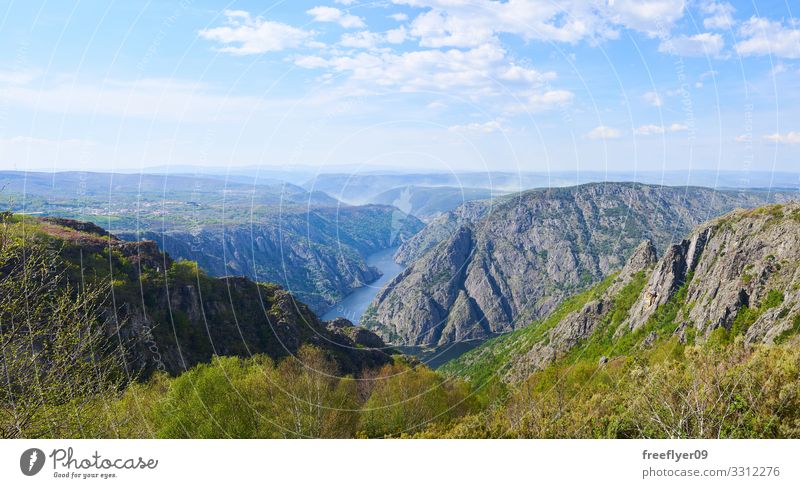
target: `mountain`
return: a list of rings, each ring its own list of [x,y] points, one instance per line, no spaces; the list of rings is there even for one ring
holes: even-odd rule
[[[408,266],[438,244],[451,236],[461,227],[478,221],[491,211],[498,202],[489,200],[475,200],[461,205],[436,217],[420,231],[400,245],[395,255],[395,261]]]
[[[748,349],[759,343],[774,345],[797,343],[800,332],[800,225],[800,203],[734,211],[696,227],[685,239],[668,247],[662,257],[656,260],[654,244],[648,240],[639,246],[622,270],[591,289],[564,302],[548,317],[510,334],[494,338],[444,366],[443,370],[481,383],[495,377],[507,383],[517,383],[555,363],[617,362],[642,350],[655,350],[668,341],[680,344],[732,342],[740,338]]]
[[[297,353],[302,345],[313,345],[325,351],[335,360],[343,372],[356,373],[365,368],[374,368],[391,362],[390,352],[377,336],[344,320],[323,322],[304,304],[276,285],[255,282],[243,277],[211,278],[190,261],[174,261],[151,241],[129,242],[121,240],[94,224],[61,218],[31,218],[4,213],[3,236],[13,236],[2,241],[18,247],[3,250],[4,264],[14,263],[16,258],[4,261],[16,251],[55,250],[59,259],[53,268],[60,270],[53,285],[77,290],[92,286],[110,286],[105,304],[98,313],[110,340],[123,345],[128,372],[148,375],[157,369],[177,374],[197,364],[209,362],[213,356],[250,356],[261,352],[275,359]],[[8,279],[15,266],[0,267],[0,279]]]
[[[306,189],[324,192],[342,201],[354,204],[368,203],[380,193],[408,186],[489,189],[498,194],[545,187],[568,187],[590,183],[623,181],[665,186],[699,186],[717,189],[758,189],[787,191],[800,189],[800,181],[796,172],[745,171],[696,170],[648,171],[559,171],[537,172],[507,171],[411,172],[372,171],[365,172],[353,167],[353,172],[341,172],[317,173],[301,185]]]
[[[463,189],[470,191],[481,189],[492,191],[494,196],[508,192],[515,192],[536,186],[548,185],[549,180],[547,174],[531,173],[497,172],[421,173],[330,173],[320,174],[301,185],[309,191],[321,191],[333,196],[342,201],[354,204],[372,202],[384,192],[389,192],[408,187],[433,188],[442,187],[447,188],[446,192]]]
[[[0,172],[0,195],[12,211],[90,221],[102,226],[123,239],[134,241],[145,239],[154,240],[174,258],[193,260],[213,276],[242,275],[254,280],[278,283],[294,293],[317,313],[322,313],[354,289],[379,277],[379,271],[366,265],[366,257],[370,254],[399,244],[422,228],[423,223],[393,207],[379,205],[357,206],[345,205],[322,192],[311,191],[286,183],[263,184],[243,183],[234,178],[207,176],[93,173],[87,172],[46,173]]]
[[[429,187],[409,185],[402,187],[394,188],[378,194],[371,199],[369,203],[392,205],[426,222],[443,213],[454,209],[468,201],[489,199],[500,194],[489,189],[479,188],[437,187]]]
[[[43,209],[29,207],[39,205],[47,206],[50,212],[66,211],[73,212],[76,207],[89,212],[102,209],[112,215],[124,208],[145,208],[160,204],[165,210],[178,201],[192,202],[195,206],[225,202],[231,205],[313,205],[336,206],[341,202],[322,192],[309,192],[299,186],[276,180],[253,180],[242,181],[237,177],[177,174],[131,174],[70,171],[50,173],[38,172],[0,171],[0,188],[3,188],[2,196],[14,206],[13,210],[38,211]],[[22,209],[23,201],[28,208]]]
[[[703,221],[738,207],[755,207],[773,199],[787,199],[787,195],[764,192],[730,191],[724,192],[692,187],[664,187],[630,183],[597,183],[574,187],[534,190],[511,196],[476,221],[465,223],[417,260],[379,293],[368,309],[361,323],[371,327],[392,343],[406,345],[440,345],[486,338],[511,331],[520,326],[545,317],[570,295],[587,288],[621,267],[643,239],[650,239],[659,251]]]
[[[423,224],[393,207],[374,205],[352,207],[284,208],[272,215],[266,215],[251,224],[235,223],[224,225],[205,225],[195,229],[178,228],[135,232],[116,232],[119,237],[129,240],[149,239],[154,241],[172,256],[197,262],[199,266],[213,276],[242,275],[257,281],[280,283],[318,314],[322,313],[353,290],[380,277],[380,271],[366,263],[366,256],[381,250],[395,246],[421,229]]]

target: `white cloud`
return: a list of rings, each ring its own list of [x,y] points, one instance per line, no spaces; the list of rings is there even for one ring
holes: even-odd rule
[[[673,23],[683,17],[686,5],[685,0],[608,0],[608,7],[613,21],[626,27],[655,36],[667,32]]]
[[[542,93],[534,93],[529,95],[523,99],[523,104],[518,106],[512,107],[509,111],[520,111],[537,112],[551,109],[555,107],[566,105],[572,102],[575,94],[567,90],[549,90]]]
[[[454,132],[469,133],[486,133],[501,132],[505,130],[499,120],[493,120],[483,123],[472,123],[461,125],[457,125],[449,127],[449,130]]]
[[[392,44],[401,44],[408,38],[406,28],[401,26],[398,28],[389,30],[384,33],[379,33],[367,31],[361,31],[353,33],[346,33],[342,35],[339,44],[344,47],[364,49],[369,50],[377,48],[379,45],[387,43]]]
[[[76,83],[66,78],[57,82],[22,86],[6,85],[0,91],[0,100],[10,104],[29,107],[39,111],[67,114],[86,114],[144,118],[153,118],[191,122],[229,119],[253,112],[263,102],[260,98],[215,94],[205,84],[179,81],[170,79],[144,79],[133,81],[107,79],[99,84]]]
[[[573,43],[586,39],[593,41],[618,38],[618,27],[626,27],[655,35],[659,27],[668,30],[672,24],[684,15],[685,0],[567,0],[556,2],[549,0],[536,0],[499,2],[490,0],[394,0],[395,3],[430,9],[417,16],[411,24],[411,34],[420,38],[420,45],[428,47],[473,47],[494,39],[497,34],[505,33],[517,35],[524,39]]]
[[[687,131],[689,126],[682,124],[674,123],[668,126],[654,125],[652,124],[640,126],[634,130],[634,134],[644,136]]]
[[[735,141],[741,143],[752,143],[753,138],[751,134],[743,134],[735,137]]]
[[[264,20],[260,17],[252,18],[248,12],[234,10],[227,10],[223,13],[226,17],[226,26],[201,30],[198,35],[205,39],[216,41],[227,46],[218,49],[219,51],[237,55],[261,54],[267,52],[280,51],[298,46],[313,36],[313,32],[302,30],[283,23]]]
[[[800,132],[793,131],[783,134],[777,133],[769,135],[764,136],[763,138],[768,141],[777,143],[786,144],[800,144]]]
[[[365,23],[360,17],[344,12],[341,10],[333,7],[321,6],[317,6],[306,11],[307,14],[312,16],[314,21],[319,22],[333,22],[338,24],[344,28],[362,28],[366,27]]]
[[[720,34],[712,33],[702,33],[690,36],[683,35],[665,39],[660,44],[658,50],[663,53],[689,57],[714,56],[719,55],[724,46],[724,39]]]
[[[776,63],[770,71],[770,75],[774,77],[787,71],[787,68],[785,64],[781,62],[777,63],[777,65]]]
[[[655,91],[651,91],[645,93],[641,98],[648,104],[655,107],[660,107],[663,105],[663,101],[659,94]]]
[[[307,56],[299,56],[294,59],[294,63],[298,66],[308,69],[317,69],[324,68],[328,66],[328,61],[320,56],[314,56],[311,55]]]
[[[335,0],[335,3],[347,6],[351,5],[356,2],[354,1],[356,0]]]
[[[408,20],[408,15],[404,13],[397,13],[389,15],[389,19],[390,18],[396,21],[401,22]]]
[[[408,34],[406,29],[403,25],[395,29],[392,29],[386,32],[386,42],[393,44],[400,44],[404,42],[408,38]]]
[[[429,109],[436,110],[446,108],[447,106],[446,104],[440,101],[435,101],[430,103],[425,106]]]
[[[622,137],[622,133],[620,130],[603,125],[602,125],[592,129],[592,130],[587,133],[587,137],[590,139],[614,139]]]
[[[742,56],[763,55],[769,55],[781,58],[800,59],[800,30],[787,26],[780,22],[758,17],[753,17],[740,26],[739,35],[745,39],[735,45],[736,52]]]
[[[414,19],[411,25],[411,35],[420,38],[420,45],[424,47],[432,47],[437,48],[450,46],[457,47],[474,47],[492,41],[495,31],[485,22],[479,20],[476,22],[469,17],[455,14],[450,14],[441,10],[431,10],[421,14]]]
[[[663,126],[659,126],[650,124],[652,125],[645,125],[634,129],[634,134],[639,135],[646,135],[663,134],[665,130]]]
[[[476,98],[483,96],[496,96],[510,91],[518,96],[528,98],[535,95],[544,98],[538,101],[553,103],[566,97],[566,91],[546,90],[543,94],[541,88],[557,76],[552,72],[540,72],[534,69],[519,66],[508,61],[505,50],[496,44],[487,44],[468,50],[425,50],[400,53],[386,52],[361,52],[351,55],[337,56],[324,60],[318,57],[298,58],[295,62],[301,67],[325,68],[341,73],[349,73],[351,82],[363,84],[367,89],[377,87],[390,88],[403,92],[426,91],[457,91],[458,95]]]
[[[14,70],[15,71],[0,71],[0,84],[24,85],[35,79],[39,74],[38,72]]]
[[[384,41],[384,37],[377,33],[366,31],[360,31],[355,33],[347,33],[343,34],[339,44],[345,47],[368,49],[372,49]]]
[[[735,23],[733,16],[735,9],[730,3],[722,3],[714,1],[706,1],[700,5],[700,11],[708,16],[703,20],[703,24],[706,29],[719,30],[724,30],[731,29]]]

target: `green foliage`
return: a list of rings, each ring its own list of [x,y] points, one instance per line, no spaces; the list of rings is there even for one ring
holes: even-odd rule
[[[765,311],[776,307],[782,304],[785,298],[783,292],[774,289],[769,291],[766,297],[763,301],[761,305],[761,309]]]
[[[794,317],[791,327],[783,331],[775,338],[774,342],[777,344],[781,344],[785,343],[788,339],[799,334],[800,334],[800,313]]]
[[[199,268],[197,262],[185,260],[178,260],[173,263],[168,272],[168,278],[181,282],[189,282],[200,279],[206,276],[204,272]]]
[[[743,334],[757,321],[761,314],[760,309],[752,309],[744,305],[738,312],[731,327],[729,337],[734,337]],[[722,327],[714,331],[726,332]]]
[[[384,366],[372,379],[370,396],[363,409],[360,422],[360,430],[368,437],[392,437],[416,432],[426,427],[431,423],[435,424],[449,421],[464,414],[472,403],[467,401],[469,390],[468,385],[457,379],[446,379],[426,367],[411,367],[401,364]]]
[[[770,290],[758,308],[751,308],[747,306],[740,308],[728,334],[723,336],[721,331],[718,339],[723,339],[730,340],[736,336],[744,334],[766,311],[779,306],[784,302],[784,294],[777,290]]]
[[[580,359],[595,361],[602,356],[611,356],[615,354],[624,353],[633,344],[634,340],[628,340],[625,345],[618,345],[614,335],[622,323],[627,319],[629,311],[641,294],[647,281],[647,275],[643,271],[636,274],[626,286],[621,289],[613,299],[610,309],[594,334],[582,344],[575,347],[564,361],[572,361]],[[634,335],[637,338],[641,337],[642,333]]]
[[[98,311],[102,308],[108,295],[108,287],[86,282],[79,288],[70,284],[56,252],[40,241],[36,235],[26,234],[22,228],[25,219],[5,219],[0,229],[0,373],[3,379],[0,383],[0,437],[61,437],[81,427],[81,418],[87,411],[90,402],[115,390],[120,383],[120,357],[114,345],[107,341]]]
[[[503,403],[479,413],[464,417],[447,431],[436,433],[441,437],[588,438],[595,437],[628,438],[713,438],[721,437],[750,438],[800,437],[800,351],[778,347],[762,346],[748,351],[741,340],[719,347],[704,345],[680,347],[675,338],[659,342],[652,349],[624,358],[618,358],[603,366],[584,361],[555,365],[530,377]]]
[[[201,364],[174,378],[161,373],[153,375],[146,383],[133,383],[120,393],[112,393],[89,403],[80,428],[64,432],[64,436],[87,437],[238,438],[315,438],[394,437],[412,435],[427,428],[444,429],[465,414],[475,411],[475,402],[470,398],[468,386],[463,381],[447,379],[424,366],[413,366],[399,358],[395,364],[371,371],[356,379],[338,374],[336,365],[325,351],[305,345],[295,357],[288,357],[276,363],[266,356],[258,355],[245,359],[234,357],[214,357],[210,363]]]

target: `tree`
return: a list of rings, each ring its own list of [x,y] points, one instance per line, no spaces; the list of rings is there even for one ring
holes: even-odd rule
[[[94,411],[90,404],[99,397],[115,390],[119,384],[119,357],[108,339],[100,316],[110,289],[108,285],[86,283],[80,289],[68,283],[64,276],[65,270],[56,250],[48,248],[44,242],[25,233],[25,222],[6,212],[0,223],[0,436],[5,438],[28,437],[58,437],[67,432],[81,432],[81,423],[92,420],[85,417]]]
[[[382,437],[416,433],[435,423],[446,422],[465,413],[469,406],[468,397],[468,388],[465,383],[452,379],[446,379],[424,366],[411,367],[398,361],[393,365],[386,365],[372,377],[373,386],[368,400],[363,407],[360,428],[368,437]]]

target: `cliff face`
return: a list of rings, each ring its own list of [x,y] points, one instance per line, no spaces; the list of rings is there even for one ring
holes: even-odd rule
[[[254,222],[250,225],[204,226],[192,231],[174,228],[161,232],[151,230],[138,233],[119,233],[120,237],[131,240],[146,239],[155,241],[171,256],[197,262],[203,270],[214,276],[242,275],[257,281],[277,283],[283,286],[317,313],[322,313],[354,289],[380,277],[380,272],[366,263],[366,257],[371,253],[399,244],[421,229],[423,224],[417,219],[391,207],[372,205],[362,207],[318,208],[296,210],[288,209],[283,213]]]
[[[159,369],[176,374],[218,355],[248,356],[261,353],[277,358],[293,354],[304,344],[314,345],[328,352],[344,373],[357,373],[366,368],[378,367],[391,361],[391,352],[374,333],[353,326],[348,321],[323,322],[304,304],[276,285],[255,282],[245,277],[212,278],[190,262],[175,262],[151,241],[133,242],[122,241],[95,225],[68,219],[45,218],[20,224],[34,230],[58,250],[66,281],[74,284],[90,282],[110,284],[110,296],[101,318],[106,325],[110,339],[124,347],[129,372],[141,372],[146,376]]]
[[[427,226],[400,245],[394,259],[400,264],[408,265],[412,263],[438,244],[447,239],[462,226],[478,221],[491,211],[492,207],[498,203],[486,200],[465,202],[452,211],[445,212],[437,217]]]
[[[760,343],[777,344],[797,341],[800,328],[800,203],[736,211],[698,226],[680,243],[670,246],[662,258],[656,262],[652,245],[648,241],[637,249],[621,272],[584,294],[572,298],[547,319],[514,333],[488,342],[444,367],[452,373],[482,380],[494,375],[508,382],[517,382],[563,358],[594,359],[602,363],[664,341],[673,340],[683,343],[742,339],[746,344]]]
[[[368,311],[365,323],[393,342],[410,345],[438,345],[501,334],[546,316],[568,296],[588,287],[622,266],[642,240],[650,240],[662,251],[679,236],[684,235],[702,221],[738,207],[752,207],[782,196],[743,192],[721,192],[699,188],[678,188],[619,183],[603,183],[567,188],[536,190],[522,193],[490,208],[477,208],[478,220],[459,219],[456,211],[440,228],[462,224],[444,240],[425,253],[378,295]],[[428,228],[408,244],[439,231]]]
[[[772,343],[795,327],[800,327],[800,204],[764,207],[753,210],[739,210],[701,226],[679,245],[673,246],[660,262],[619,333],[643,328],[658,311],[658,307],[679,298],[682,306],[682,316],[675,332],[683,334],[688,329],[693,329],[702,337],[719,328],[743,332],[747,342],[762,341]]]

